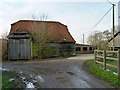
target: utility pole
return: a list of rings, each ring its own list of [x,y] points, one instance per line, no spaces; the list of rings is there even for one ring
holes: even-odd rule
[[[115,23],[114,10],[114,6],[116,5],[112,4],[113,6],[113,52],[114,50],[114,46],[115,48],[114,43],[114,35],[115,27]]]
[[[112,6],[113,8],[113,18],[112,16],[113,20],[112,19],[113,23],[112,21],[113,25],[113,28],[112,26],[113,30],[113,52],[114,50],[114,46],[115,48],[114,43],[114,37],[115,25],[115,19],[114,15],[115,17],[114,8],[115,4],[114,4],[107,0]]]
[[[83,35],[83,45],[84,43],[84,33]]]

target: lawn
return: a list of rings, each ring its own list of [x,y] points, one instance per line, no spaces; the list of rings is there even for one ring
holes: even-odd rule
[[[13,78],[18,74],[15,72],[2,71],[2,88],[18,88],[18,86],[13,79],[13,81],[11,81],[9,80]]]
[[[98,64],[94,66],[94,60],[93,59],[88,61],[85,63],[85,64],[88,70],[92,73],[104,80],[108,81],[109,82],[113,85],[120,88],[120,79],[118,79],[118,76],[112,73],[114,72],[110,71],[105,71],[101,68],[100,67]]]

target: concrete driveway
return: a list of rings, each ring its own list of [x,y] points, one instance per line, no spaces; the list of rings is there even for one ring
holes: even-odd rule
[[[31,84],[31,88],[33,85],[33,89],[34,87],[37,88],[111,88],[112,86],[104,81],[97,78],[88,72],[84,70],[83,66],[84,62],[88,60],[93,58],[93,55],[91,54],[80,54],[80,55],[66,59],[57,60],[43,61],[25,62],[19,62],[7,63],[3,63],[3,65],[2,67],[11,71],[15,71],[19,73],[20,73],[19,79],[20,78],[23,82],[25,84],[21,84],[25,87],[27,87],[27,86],[26,82],[30,82],[27,84]]]

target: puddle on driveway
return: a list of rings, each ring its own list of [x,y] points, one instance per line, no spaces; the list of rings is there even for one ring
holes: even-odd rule
[[[0,70],[3,71],[8,71],[10,70],[6,69],[0,67]]]
[[[21,78],[23,82],[26,86],[26,88],[35,88],[35,87],[33,83],[26,80],[26,77],[21,77]]]
[[[34,83],[29,82],[26,83],[26,88],[34,88],[36,87],[32,84]]]
[[[67,81],[65,80],[60,80],[60,82],[65,83]]]
[[[71,75],[76,75],[72,72],[66,72]]]
[[[60,72],[58,73],[62,73],[64,72]]]
[[[22,81],[23,80],[27,79],[25,77],[21,77]]]
[[[40,82],[44,82],[44,79],[40,76],[36,76],[35,79],[38,80],[38,78]]]
[[[9,80],[10,82],[14,80],[14,78],[12,78]]]
[[[58,77],[55,79],[65,79],[62,77]]]

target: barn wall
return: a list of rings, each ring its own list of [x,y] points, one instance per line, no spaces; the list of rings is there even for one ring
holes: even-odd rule
[[[8,49],[9,53],[8,51],[9,54],[8,55],[9,59],[30,59],[31,57],[31,40],[29,39],[9,39],[8,45]]]
[[[56,48],[56,55],[53,56],[68,56],[75,55],[75,51],[76,53],[75,48],[75,44],[73,43],[48,43],[50,44]]]
[[[71,43],[63,44],[65,43],[61,44],[60,45],[59,52],[60,56],[64,55],[62,56],[68,56],[75,55],[75,44]]]

